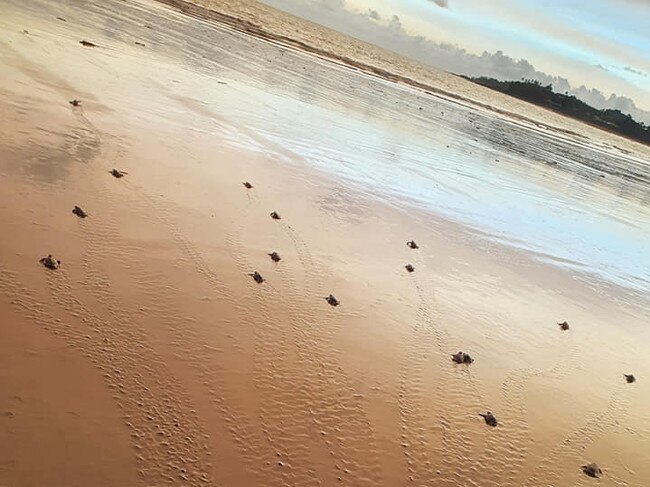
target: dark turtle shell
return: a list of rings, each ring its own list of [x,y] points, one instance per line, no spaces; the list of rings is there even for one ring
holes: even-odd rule
[[[492,427],[496,427],[498,424],[496,417],[489,411],[484,414],[483,413],[479,413],[479,415],[483,417],[485,421],[486,424]]]
[[[452,354],[452,359],[455,363],[460,364],[470,364],[474,361],[470,355],[461,351],[459,351],[459,352],[453,355]]]
[[[325,298],[329,305],[330,304],[332,306],[337,306],[341,303],[340,302],[334,295],[330,294],[329,295],[329,296]]]
[[[595,478],[599,478],[601,474],[602,476],[602,471],[599,466],[595,463],[591,463],[586,465],[582,465],[581,468],[584,474],[590,477]]]
[[[76,215],[81,218],[86,218],[88,215],[83,209],[78,206],[74,206],[72,213]]]
[[[59,260],[55,260],[50,253],[47,257],[42,257],[39,261],[43,266],[49,269],[54,270],[58,269],[60,267],[61,263]]]
[[[264,279],[259,272],[256,271],[250,274],[250,276],[259,284],[263,283],[264,281]]]

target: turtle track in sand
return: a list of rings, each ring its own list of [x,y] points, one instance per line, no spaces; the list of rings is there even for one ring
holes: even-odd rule
[[[577,468],[585,463],[584,452],[599,439],[618,428],[624,420],[628,410],[629,400],[624,384],[612,391],[607,407],[602,411],[587,421],[580,427],[571,432],[544,457],[523,484],[525,487],[538,485],[542,482],[552,485],[569,485],[565,482],[575,481],[575,475],[570,476],[565,472],[559,471],[553,467],[558,464],[561,457],[565,462],[568,457]]]
[[[195,486],[209,484],[211,480],[210,452],[206,441],[207,435],[184,391],[170,373],[165,364],[147,343],[146,338],[136,325],[117,316],[106,319],[98,315],[76,296],[76,289],[69,281],[64,269],[60,269],[55,273],[45,274],[50,292],[50,302],[47,307],[37,302],[28,289],[21,284],[17,274],[5,270],[0,277],[0,290],[11,299],[11,303],[39,326],[51,332],[91,361],[101,373],[107,385],[113,392],[112,396],[121,412],[125,424],[129,429],[139,472],[144,485],[156,485],[171,483]],[[60,318],[47,311],[53,305],[67,317]]]
[[[279,238],[289,241],[293,252],[282,251],[287,254],[280,265],[274,265],[265,283],[254,288],[258,309],[269,310],[265,317],[252,317],[256,330],[256,376],[260,391],[265,391],[261,415],[274,443],[293,472],[292,485],[314,485],[316,472],[309,461],[310,455],[319,452],[330,459],[324,463],[331,478],[339,478],[344,485],[377,485],[381,483],[380,466],[373,428],[363,409],[363,399],[356,394],[344,372],[331,356],[331,351],[324,355],[323,350],[331,350],[332,339],[342,325],[340,309],[331,310],[321,298],[321,272],[315,263],[307,244],[294,229],[281,220],[269,225],[280,227]],[[244,247],[242,240],[247,237],[246,214],[259,208],[259,202],[249,202],[242,216],[231,223],[231,230],[227,235],[228,247],[234,251],[232,257],[242,275],[254,267],[250,258],[235,251]],[[289,324],[277,322],[270,313],[272,305],[288,315]],[[286,267],[293,264],[295,256],[299,265],[299,275],[294,277]],[[306,450],[302,444],[305,437],[312,438]],[[318,320],[308,310],[314,310],[315,314],[322,307]],[[331,397],[332,384],[336,384],[335,395]]]
[[[180,264],[194,271],[205,284],[208,295],[226,306],[235,306],[235,301],[228,287],[208,265],[199,252],[174,224],[170,213],[166,210],[164,201],[156,202],[135,185],[130,183],[125,186],[135,199],[134,204],[144,204],[146,211],[141,211],[133,205],[124,205],[124,201],[118,200],[106,186],[106,180],[98,184],[94,192],[105,202],[110,202],[108,213],[83,230],[88,234],[84,261],[86,273],[94,283],[93,291],[99,300],[106,302],[115,298],[106,293],[111,281],[97,274],[96,269],[106,258],[128,270],[138,289],[146,298],[147,312],[150,318],[155,317],[160,325],[164,326],[173,338],[172,345],[176,351],[176,355],[196,373],[204,392],[219,411],[227,427],[231,442],[245,462],[249,471],[262,483],[269,478],[268,469],[260,467],[264,452],[254,447],[265,444],[255,421],[237,411],[233,406],[231,383],[225,379],[225,374],[217,372],[211,367],[216,355],[226,351],[232,354],[241,354],[242,348],[240,341],[235,335],[228,333],[227,338],[229,347],[222,343],[215,347],[207,344],[202,333],[180,316],[173,302],[159,299],[160,289],[165,288],[173,292],[176,285],[165,273],[164,269],[155,270],[135,256],[145,256],[144,249],[125,244],[120,235],[119,218],[137,218],[145,224],[164,229],[168,232],[181,255]],[[112,159],[116,156],[112,154],[105,154]],[[117,217],[116,208],[121,208]]]
[[[508,450],[501,453],[508,455],[498,458],[509,458],[509,464],[504,468],[500,469],[501,475],[501,482],[513,487],[522,481],[523,470],[528,453],[535,443],[530,433],[530,427],[527,420],[528,412],[526,405],[526,392],[531,380],[537,377],[551,378],[560,380],[568,376],[579,362],[578,347],[574,339],[573,335],[561,334],[562,347],[555,355],[563,357],[548,369],[525,368],[512,371],[502,383],[501,390],[507,414],[508,422],[514,426],[509,433]]]
[[[428,271],[423,260],[418,253],[415,260],[416,273],[407,275],[412,280],[417,300],[417,310],[414,322],[404,342],[403,362],[399,375],[399,407],[401,435],[400,439],[407,461],[407,481],[422,485],[474,485],[471,480],[475,472],[475,466],[472,461],[482,445],[468,434],[471,424],[475,419],[472,414],[484,407],[479,384],[473,380],[469,371],[455,366],[451,360],[452,341],[435,302],[435,291],[421,279]],[[436,386],[427,385],[427,366],[436,367]],[[424,414],[433,409],[437,412],[438,422],[431,423],[431,414]],[[432,444],[430,440],[436,436],[440,436],[440,444]],[[427,391],[427,386],[436,388]],[[435,405],[429,402],[434,397]]]
[[[110,282],[102,273],[88,274],[79,282],[71,282],[67,270],[62,268],[53,273],[46,273],[45,277],[50,294],[47,306],[38,302],[37,298],[21,283],[18,275],[7,270],[0,276],[0,290],[10,298],[13,305],[22,311],[38,325],[54,334],[93,363],[112,392],[112,396],[129,430],[142,485],[158,485],[172,483],[184,485],[204,485],[212,483],[210,456],[206,433],[184,389],[172,374],[164,361],[148,343],[146,333],[131,316],[119,312],[110,293]],[[117,147],[111,143],[110,136],[103,136],[81,112],[75,112],[75,116],[84,128],[84,132],[97,150],[78,154],[84,164],[75,167],[75,173],[83,175],[96,171],[92,164],[105,157],[114,158],[117,154]],[[81,237],[89,237],[88,231],[96,220],[80,222]],[[86,244],[96,245],[98,254],[105,252],[100,241],[86,238]],[[81,265],[86,271],[92,268],[86,252],[81,258]]]

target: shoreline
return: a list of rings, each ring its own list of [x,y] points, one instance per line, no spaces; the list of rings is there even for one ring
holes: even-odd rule
[[[471,97],[458,94],[392,71],[314,46],[299,39],[273,32],[249,20],[229,14],[201,4],[204,0],[153,0],[184,15],[204,21],[212,21],[247,35],[288,48],[292,48],[309,55],[313,55],[328,62],[340,65],[392,83],[404,85],[419,90],[425,94],[455,102],[467,107],[484,110],[507,118],[514,123],[521,123],[550,131],[569,140],[577,138],[586,138],[597,144],[599,139],[573,130],[566,126],[553,125],[511,110],[500,108],[492,104],[479,101]],[[459,81],[466,82],[479,89],[487,89],[494,97],[505,96],[522,107],[530,107],[557,115],[566,121],[568,125],[577,124],[584,128],[589,127],[602,135],[601,139],[608,139],[613,148],[626,152],[634,148],[637,154],[650,155],[650,146],[624,136],[535,104],[491,90],[465,79],[461,76],[445,72],[440,72]],[[369,45],[354,38],[354,42],[364,45],[379,52],[384,49]],[[629,148],[623,149],[614,144],[616,140],[623,141],[629,144]],[[343,38],[349,38],[345,35],[318,25],[318,27]],[[302,24],[313,25],[310,21],[299,19]],[[417,61],[407,60],[411,65],[418,65]],[[437,70],[430,66],[424,66],[432,72]],[[282,12],[282,16],[295,17],[290,14]],[[214,0],[207,0],[208,3],[218,3]],[[265,9],[274,9],[264,4]],[[389,53],[393,56],[400,55]]]
[[[71,1],[65,13],[49,10],[36,0],[17,3],[0,27],[11,43],[0,44],[0,59],[6,72],[0,99],[4,112],[0,142],[0,226],[11,237],[0,241],[0,390],[0,483],[29,486],[63,483],[81,487],[91,478],[97,487],[169,485],[283,485],[411,486],[415,484],[578,485],[585,480],[578,466],[595,460],[604,468],[603,486],[615,482],[640,487],[650,473],[647,452],[650,364],[638,359],[650,354],[650,336],[642,306],[619,289],[581,282],[571,272],[533,260],[529,254],[483,239],[480,233],[425,211],[382,202],[309,165],[303,156],[241,122],[218,103],[203,103],[202,94],[221,89],[219,73],[205,72],[191,55],[179,61],[172,41],[189,42],[188,34],[170,29],[172,14],[160,11],[159,44],[152,52],[135,46],[137,16],[100,1],[90,10]],[[476,358],[470,367],[454,365],[450,356],[461,349]],[[51,252],[63,265],[51,272],[38,261]],[[488,428],[478,413],[493,410],[501,425]],[[77,44],[84,37],[110,49],[88,49]],[[242,84],[235,86],[241,104],[251,95]],[[637,374],[639,384],[626,385],[622,373]],[[70,212],[75,204],[90,214],[83,220]],[[333,308],[323,299],[331,292],[342,302]],[[557,321],[570,321],[571,332],[560,331]],[[128,173],[118,180],[109,173],[113,167]],[[266,279],[259,285],[249,275],[256,270]],[[275,264],[267,254],[277,250],[283,259]],[[416,252],[405,245],[412,238],[421,245]],[[69,105],[73,96],[83,99],[80,108]],[[16,23],[31,34],[14,33]]]
[[[166,4],[170,3],[181,5],[180,15],[186,15],[187,11],[181,8],[183,6],[192,10],[188,15],[188,18],[195,18],[201,21],[206,20],[205,16],[206,15],[215,22],[216,28],[223,28],[241,33],[254,39],[259,39],[272,45],[276,45],[273,34],[267,35],[267,31],[262,30],[249,22],[226,14],[209,9],[205,7],[196,5],[197,2],[189,2],[182,0],[162,0]],[[575,160],[586,171],[592,170],[601,171],[601,177],[606,177],[620,178],[624,183],[629,182],[634,182],[640,186],[634,188],[640,191],[640,197],[642,196],[642,192],[648,180],[648,173],[642,170],[644,165],[650,167],[648,163],[648,159],[638,158],[639,153],[631,155],[628,151],[620,150],[624,155],[625,162],[621,159],[622,164],[627,163],[629,166],[613,166],[609,167],[595,164],[592,160],[576,158]],[[608,276],[602,274],[600,270],[595,270],[589,267],[588,262],[586,269],[580,269],[584,262],[577,259],[572,262],[569,257],[564,256],[554,257],[551,255],[549,260],[563,263],[567,267],[572,263],[574,269],[584,274],[587,280],[591,278],[598,280],[607,280],[616,286],[627,287],[628,292],[639,295],[647,285],[647,277],[638,278],[638,276],[629,274],[610,275]],[[567,133],[559,134],[554,130],[547,130],[548,126],[536,122],[532,119],[525,119],[531,122],[530,124],[526,123],[513,122],[511,118],[506,117],[505,121],[509,123],[515,123],[535,132],[549,135],[554,137],[554,139],[581,147],[589,147],[595,150],[601,150],[606,154],[613,148],[605,142],[600,143],[599,141],[591,140],[585,135],[582,135],[572,132],[579,137],[567,136]],[[310,49],[306,53],[304,47],[305,43],[299,42],[300,47],[293,46],[296,51],[309,57],[324,60],[327,64],[331,66],[331,59],[321,57],[323,56],[317,53],[313,56],[314,52]],[[410,89],[414,86],[408,86],[390,79],[386,79],[380,76],[376,76],[363,70],[357,69],[352,66],[354,72],[360,73],[362,76],[368,75],[396,86],[405,86],[405,89]],[[533,250],[529,248],[523,249],[533,255],[538,255],[543,256],[545,252],[540,248]],[[452,103],[457,103],[462,106],[472,108],[457,99],[455,100],[444,97],[441,98]],[[344,65],[334,61],[332,65],[339,66],[344,70],[351,67]],[[505,120],[498,115],[499,111],[490,110],[490,113],[501,120]],[[496,229],[493,228],[489,231],[496,232],[492,237],[496,239],[501,239]],[[472,226],[476,228],[476,222],[466,221],[462,223]],[[191,9],[197,9],[205,14],[201,15]],[[287,47],[286,43],[279,42],[280,47]],[[565,121],[573,121],[575,120],[562,116]],[[475,86],[475,83],[464,80],[470,85]],[[532,246],[534,242],[529,241],[527,245]],[[620,191],[620,188],[614,187],[615,191]],[[486,89],[492,94],[493,90]],[[434,98],[440,98],[436,94]],[[620,136],[616,135],[617,138],[622,139]],[[603,131],[599,127],[598,131]],[[479,226],[478,232],[481,231]],[[545,108],[544,111],[549,112]],[[594,183],[594,187],[598,186]]]

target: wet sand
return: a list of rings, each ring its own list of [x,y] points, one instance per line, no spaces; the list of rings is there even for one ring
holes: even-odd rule
[[[650,418],[648,301],[628,290],[538,262],[527,253],[486,240],[479,233],[424,210],[397,206],[368,196],[307,165],[300,155],[232,120],[219,109],[186,95],[196,85],[219,90],[221,76],[194,68],[194,60],[171,58],[165,44],[184,43],[187,33],[158,29],[154,46],[121,29],[131,10],[109,14],[91,2],[84,13],[73,1],[53,10],[37,2],[3,2],[0,104],[0,322],[0,484],[13,485],[159,485],[468,485],[485,486],[644,485],[650,473]],[[177,15],[155,3],[135,3],[142,12],[174,21]],[[605,472],[600,482],[582,475],[579,466],[595,460]],[[50,252],[63,263],[60,269],[48,272],[37,261]],[[476,358],[470,367],[452,364],[451,355],[461,349]],[[477,414],[490,409],[501,424],[490,429]],[[79,204],[90,216],[81,220],[70,211]],[[342,302],[331,308],[324,299],[331,292]],[[258,270],[267,281],[258,285],[248,274]],[[622,373],[635,373],[638,383],[626,385]],[[108,173],[114,167],[129,173],[119,180]],[[421,246],[415,251],[404,245],[413,237]],[[566,320],[572,328],[563,333],[555,323]],[[267,256],[275,249],[283,258],[278,264]],[[82,38],[98,44],[94,49],[80,46]],[[74,98],[83,100],[79,108],[67,103]]]

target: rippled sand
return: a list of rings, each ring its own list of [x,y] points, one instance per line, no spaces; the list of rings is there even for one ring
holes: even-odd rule
[[[23,486],[225,485],[240,486],[382,485],[501,486],[646,485],[650,470],[650,419],[648,302],[610,284],[577,279],[574,275],[484,239],[475,232],[425,212],[381,203],[309,168],[299,155],[231,120],[219,107],[199,103],[187,94],[200,85],[218,89],[230,73],[203,72],[191,54],[181,59],[170,55],[171,46],[191,43],[178,14],[153,3],[98,3],[2,1],[0,60],[0,233],[0,485]],[[595,460],[605,473],[599,482],[582,475],[579,466]],[[476,360],[470,367],[453,365],[450,355],[460,350],[469,351]],[[37,261],[50,252],[63,263],[57,271],[46,271]],[[490,409],[501,424],[490,429],[477,414]],[[331,308],[323,298],[333,292],[342,303]],[[79,204],[90,216],[81,220],[70,211]],[[258,270],[267,281],[259,285],[247,274]],[[562,333],[555,322],[569,320],[572,329]],[[637,384],[625,384],[623,372],[637,375]],[[276,265],[266,254],[274,249],[283,257]],[[242,37],[242,48],[254,49],[257,42]],[[129,173],[122,179],[110,175],[112,167]],[[129,31],[144,16],[149,27]],[[421,245],[418,251],[404,245],[412,237]],[[80,46],[82,38],[98,45],[95,49]],[[268,216],[274,209],[283,217],[277,222]],[[74,98],[83,100],[79,108],[67,103]],[[192,28],[217,29],[197,22]]]

